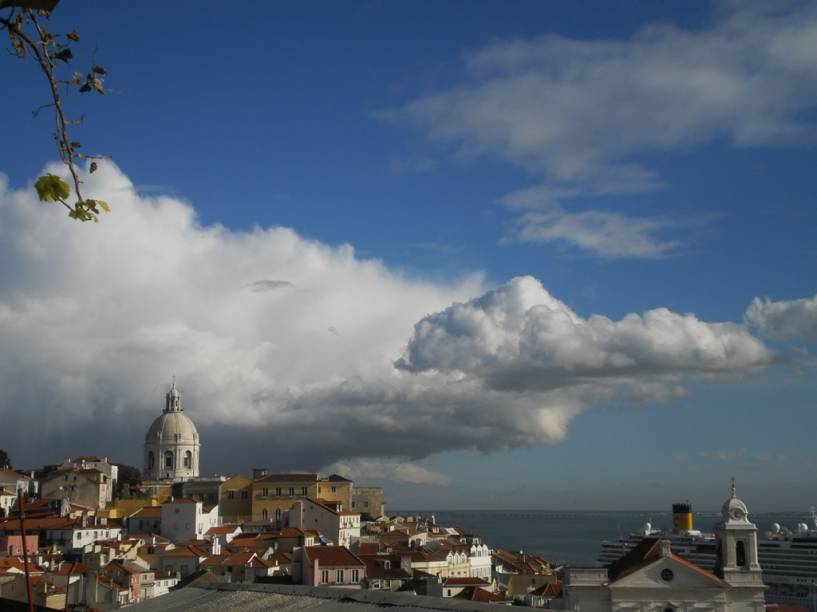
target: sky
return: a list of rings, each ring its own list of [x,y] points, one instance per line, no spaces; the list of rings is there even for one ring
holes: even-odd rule
[[[73,455],[98,454],[141,467],[143,438],[175,374],[186,411],[200,430],[205,473],[247,473],[254,467],[343,473],[362,484],[383,484],[391,508],[663,509],[682,499],[701,509],[716,509],[727,495],[732,475],[751,510],[804,510],[816,503],[814,421],[817,326],[817,210],[813,202],[817,136],[817,8],[808,3],[696,2],[356,2],[249,3],[243,6],[63,1],[51,19],[55,32],[75,28],[82,36],[72,69],[84,70],[91,58],[107,69],[106,96],[65,98],[68,113],[84,120],[73,132],[86,151],[107,156],[96,173],[82,175],[88,196],[106,199],[113,210],[97,224],[80,224],[37,200],[32,183],[44,170],[61,175],[47,112],[45,83],[33,63],[0,57],[6,88],[0,102],[5,137],[0,140],[0,442],[18,467],[35,467]]]

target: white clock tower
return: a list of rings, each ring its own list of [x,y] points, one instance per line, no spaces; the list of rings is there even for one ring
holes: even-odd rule
[[[718,544],[717,575],[732,587],[729,592],[743,605],[731,608],[760,612],[765,609],[763,593],[766,588],[763,583],[761,568],[758,561],[757,528],[749,519],[747,505],[736,496],[735,485],[733,477],[730,498],[723,504],[721,512],[721,521],[715,529]]]

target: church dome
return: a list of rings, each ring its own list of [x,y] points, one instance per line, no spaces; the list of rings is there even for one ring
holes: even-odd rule
[[[197,429],[191,419],[184,414],[182,406],[182,396],[174,381],[173,385],[166,395],[166,404],[162,414],[155,419],[146,432],[144,450],[145,467],[143,473],[146,480],[156,480],[168,482],[179,482],[199,476],[199,457],[200,443]]]
[[[745,503],[736,496],[735,486],[733,481],[731,494],[730,498],[725,501],[722,507],[721,514],[724,522],[733,521],[743,521],[748,522],[748,509]]]
[[[149,428],[145,438],[146,442],[158,441],[161,442],[182,442],[193,443],[198,442],[198,433],[196,428],[192,421],[182,412],[165,412],[156,418]]]

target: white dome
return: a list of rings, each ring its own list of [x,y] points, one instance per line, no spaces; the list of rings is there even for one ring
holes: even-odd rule
[[[181,402],[181,393],[175,386],[175,380],[173,386],[166,395],[166,407],[162,414],[155,419],[146,433],[144,448],[144,476],[146,480],[155,480],[179,482],[199,476],[199,453],[200,445],[198,432],[191,419],[183,413]]]
[[[748,523],[748,509],[746,505],[743,501],[736,497],[735,487],[733,478],[731,494],[730,498],[725,501],[721,511],[723,522],[734,522],[736,521]]]
[[[198,443],[198,433],[196,428],[192,421],[182,412],[165,412],[154,420],[147,432],[145,442],[151,442],[155,441],[166,442],[193,443]]]

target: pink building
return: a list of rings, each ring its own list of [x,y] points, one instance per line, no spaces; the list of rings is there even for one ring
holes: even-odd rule
[[[354,588],[360,588],[366,577],[366,566],[364,562],[343,546],[310,546],[294,549],[294,566],[300,569],[301,584],[315,586],[342,586]]]
[[[10,557],[19,557],[23,555],[23,539],[22,535],[0,535],[0,553],[3,553]],[[26,550],[29,555],[37,554],[38,548],[38,535],[25,535],[26,545]]]
[[[147,570],[128,562],[112,561],[105,567],[104,572],[110,579],[129,590],[129,594],[128,603],[137,603],[154,597],[154,590],[155,574],[154,570]]]

